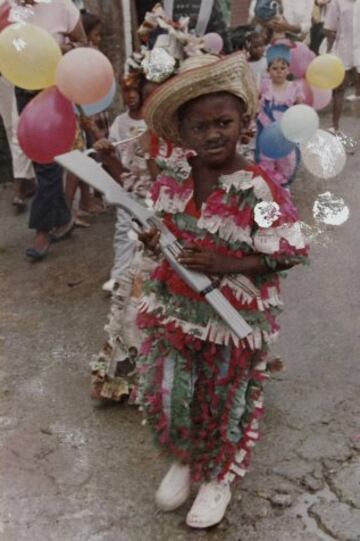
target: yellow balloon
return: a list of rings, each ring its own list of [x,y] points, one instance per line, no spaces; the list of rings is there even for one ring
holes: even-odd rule
[[[10,25],[0,33],[0,73],[13,84],[19,87],[29,90],[40,90],[54,85],[57,66],[62,56],[61,49],[50,33],[40,27],[30,24],[19,23]]]
[[[341,85],[345,77],[345,68],[341,60],[333,54],[323,54],[314,59],[308,67],[306,74],[307,81],[311,86],[322,89],[334,89]]]

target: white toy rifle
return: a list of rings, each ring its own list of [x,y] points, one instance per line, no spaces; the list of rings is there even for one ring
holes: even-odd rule
[[[205,297],[208,302],[238,338],[243,339],[251,333],[252,329],[236,310],[217,288],[217,283],[204,274],[188,270],[178,262],[177,257],[183,248],[176,238],[165,226],[160,218],[154,213],[137,202],[104,170],[102,166],[86,154],[76,150],[56,157],[54,161],[103,194],[107,202],[120,207],[130,214],[135,222],[144,229],[155,228],[160,231],[161,235],[159,241],[162,252],[170,264],[181,277],[191,288]]]

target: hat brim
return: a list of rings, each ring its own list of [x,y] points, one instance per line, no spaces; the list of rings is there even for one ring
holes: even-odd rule
[[[147,99],[144,109],[144,119],[149,128],[160,137],[180,145],[184,144],[180,134],[177,112],[180,107],[189,101],[204,95],[219,92],[227,92],[241,98],[247,107],[247,113],[253,117],[257,110],[258,94],[252,73],[245,58],[243,53],[235,53],[204,66],[189,70],[174,77],[163,84]]]

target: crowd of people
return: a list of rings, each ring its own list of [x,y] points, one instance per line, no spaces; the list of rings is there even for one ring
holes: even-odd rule
[[[243,477],[249,466],[251,450],[259,436],[259,421],[263,413],[263,384],[282,363],[268,360],[269,348],[279,331],[277,317],[280,312],[279,281],[282,272],[307,261],[308,250],[291,197],[291,184],[296,178],[300,154],[296,147],[286,158],[272,159],[262,153],[259,141],[263,128],[276,121],[293,105],[305,102],[304,90],[291,72],[290,48],[298,41],[308,42],[314,52],[331,51],[343,60],[348,77],[334,93],[332,134],[338,136],[345,91],[352,76],[356,91],[348,99],[359,99],[360,39],[354,20],[360,27],[360,7],[353,0],[253,1],[249,9],[249,24],[240,50],[226,56],[187,31],[186,19],[174,22],[158,4],[146,17],[138,32],[144,46],[128,59],[119,83],[125,110],[110,123],[106,111],[91,117],[80,116],[74,149],[94,148],[105,170],[136,199],[158,214],[181,246],[176,261],[186,269],[213,277],[212,290],[220,291],[252,329],[246,338],[237,337],[205,297],[210,291],[194,292],[163,256],[159,245],[160,232],[156,229],[135,233],[128,213],[118,208],[114,239],[114,263],[104,287],[111,295],[107,340],[91,366],[92,376],[91,396],[97,400],[128,401],[142,408],[157,444],[173,461],[156,494],[157,505],[164,511],[172,511],[189,499],[191,483],[200,483],[200,489],[186,520],[189,526],[202,529],[221,522],[231,498],[231,488],[236,479]],[[30,224],[36,235],[26,254],[31,261],[43,261],[52,243],[66,238],[75,226],[88,227],[87,214],[105,212],[101,198],[80,179],[62,170],[58,164],[32,164],[22,153],[15,135],[18,115],[35,94],[12,86],[0,77],[0,109],[12,151],[15,188],[13,203],[18,210],[25,209],[25,199],[36,191],[31,203]],[[100,18],[83,10],[82,14],[70,0],[53,0],[49,4],[30,0],[16,0],[33,8],[29,21],[42,26],[56,38],[64,53],[78,46],[100,47],[103,28]],[[280,213],[267,229],[260,227],[255,218],[255,208],[262,201],[275,203]],[[73,208],[79,190],[79,203]]]

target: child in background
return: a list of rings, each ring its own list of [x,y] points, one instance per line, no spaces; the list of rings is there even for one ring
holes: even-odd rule
[[[265,40],[265,32],[253,31],[246,36],[245,49],[247,53],[247,58],[259,95],[263,80],[267,75],[267,62],[265,54],[266,45]],[[253,120],[246,131],[241,135],[241,151],[242,155],[253,162],[256,148],[255,135],[256,137],[256,122]]]
[[[267,60],[265,54],[265,49],[266,47],[264,35],[260,32],[254,31],[247,36],[246,43],[247,59],[249,63],[250,68],[253,74],[255,82],[260,92],[261,84],[263,79],[267,74]]]
[[[146,160],[139,140],[140,136],[146,132],[146,125],[142,117],[142,99],[141,95],[142,85],[141,74],[135,73],[124,77],[121,81],[121,88],[124,105],[128,108],[125,112],[116,117],[110,128],[109,138],[99,140],[94,147],[100,152],[106,169],[128,190],[144,199],[149,188],[150,178]],[[105,283],[103,287],[104,291],[111,292],[115,283],[127,265],[126,261],[131,261],[136,242],[128,238],[129,222],[128,215],[119,209],[114,242],[114,249],[115,257],[110,280]],[[114,148],[113,143],[119,143],[125,141]]]
[[[257,20],[262,23],[266,23],[271,22],[275,20],[279,17],[282,12],[282,0],[256,0],[254,3],[254,14]]]
[[[136,357],[139,346],[140,335],[135,323],[138,300],[142,290],[142,275],[147,272],[147,266],[152,267],[153,263],[145,258],[136,235],[131,235],[131,219],[125,211],[118,208],[114,240],[114,263],[111,273],[111,277],[102,288],[112,294],[109,321],[105,328],[108,337],[104,346],[95,361],[91,363],[92,377],[92,397],[98,400],[106,400],[121,401],[124,397],[128,397],[136,387]],[[148,167],[146,125],[142,117],[142,89],[144,82],[141,73],[132,73],[121,80],[122,97],[128,110],[116,117],[110,129],[109,139],[99,139],[93,146],[99,153],[103,165],[116,181],[140,200],[144,201],[150,188],[151,176]]]
[[[140,400],[156,443],[173,463],[156,493],[157,506],[164,511],[174,511],[190,497],[192,482],[200,483],[199,492],[186,518],[187,525],[194,528],[207,528],[221,522],[231,498],[232,483],[245,475],[249,466],[251,450],[258,438],[259,420],[263,412],[263,383],[270,376],[266,356],[268,345],[277,334],[276,316],[279,312],[279,272],[305,260],[307,251],[299,222],[288,192],[277,185],[259,167],[249,164],[236,150],[240,135],[257,109],[257,92],[247,63],[240,52],[221,59],[197,59],[196,67],[175,77],[160,87],[147,101],[144,115],[149,128],[162,138],[192,149],[196,154],[190,161],[191,169],[186,176],[167,172],[158,176],[152,190],[155,209],[183,248],[177,260],[188,269],[213,277],[214,283],[252,327],[252,332],[244,340],[238,340],[202,295],[194,292],[163,257],[146,284],[138,319],[139,327],[147,333],[138,363],[140,370]],[[260,227],[256,220],[256,206],[263,201],[278,203],[281,215],[267,228]],[[159,231],[153,230],[140,236],[150,249],[158,249]]]
[[[89,46],[98,49],[100,48],[102,37],[102,29],[103,27],[101,19],[98,16],[88,12],[85,10],[81,10],[81,17],[84,29],[87,36]]]
[[[303,103],[305,99],[303,92],[297,83],[287,79],[290,73],[290,51],[288,47],[279,43],[269,48],[267,52],[267,60],[269,77],[264,80],[261,90],[260,109],[257,119],[256,150],[256,162],[280,184],[287,187],[294,179],[300,160],[300,152],[297,147],[286,157],[279,159],[272,159],[265,156],[260,152],[259,139],[263,129],[272,123],[280,120],[285,111],[294,105]]]
[[[281,39],[285,38],[285,32],[275,32],[271,29],[273,24],[281,24],[287,22],[283,14],[283,7],[282,0],[255,0],[250,8],[250,12],[253,12],[255,17],[254,22],[255,22],[261,25],[266,29],[268,29],[269,35],[269,40],[274,40]]]

